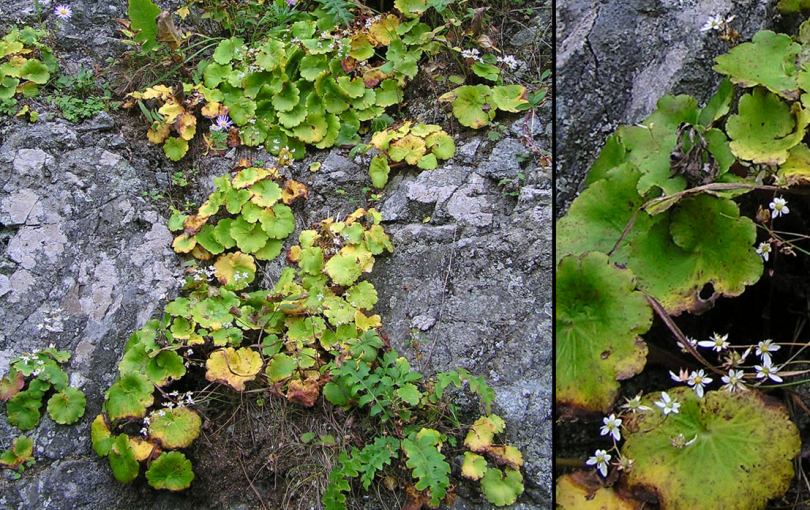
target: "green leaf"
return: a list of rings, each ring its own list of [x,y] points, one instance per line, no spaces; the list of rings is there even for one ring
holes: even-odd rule
[[[671,398],[681,404],[679,413],[666,416],[657,411],[638,414],[626,430],[622,455],[635,461],[632,469],[626,473],[626,482],[632,487],[643,487],[654,490],[662,507],[677,509],[700,508],[764,508],[768,500],[781,495],[787,490],[793,477],[793,459],[800,451],[800,436],[781,403],[754,390],[742,392],[708,391],[701,400],[690,388],[680,387],[667,391]],[[655,392],[642,399],[643,403],[656,409],[652,403],[661,395]]]
[[[802,185],[810,183],[810,148],[806,145],[802,143],[791,149],[787,160],[779,167],[778,174],[779,183],[788,186]]]
[[[470,68],[474,74],[488,81],[497,82],[500,77],[500,70],[497,66],[479,61],[476,61]]]
[[[43,63],[36,59],[28,59],[22,67],[20,71],[20,77],[31,82],[42,85],[46,83],[50,76],[48,69]]]
[[[94,420],[91,425],[91,440],[93,449],[99,457],[104,457],[108,455],[113,442],[109,427],[107,424],[103,414],[99,414]]]
[[[459,87],[442,97],[452,101],[452,110],[454,115],[462,125],[476,129],[478,129],[488,124],[495,117],[496,109],[489,107],[487,111],[483,110],[490,100],[490,88],[484,85],[471,85]]]
[[[484,457],[475,453],[468,451],[464,451],[464,458],[461,469],[461,473],[463,477],[472,480],[479,480],[484,474],[487,469],[487,462]]]
[[[166,157],[173,161],[180,161],[187,152],[189,147],[187,141],[181,138],[172,136],[167,138],[163,146],[163,150]]]
[[[8,423],[24,431],[33,429],[38,423],[40,419],[40,408],[42,405],[42,396],[44,392],[34,391],[28,389],[18,393],[6,403],[6,412]]]
[[[283,84],[281,92],[273,96],[271,100],[272,104],[276,111],[281,112],[287,112],[293,109],[299,102],[299,90],[293,82],[288,81]]]
[[[312,247],[301,250],[301,253],[299,262],[299,266],[304,273],[315,276],[322,273],[324,265],[324,261],[323,250],[318,247]]]
[[[105,406],[108,417],[113,421],[126,418],[140,418],[144,416],[147,408],[153,404],[154,400],[153,394],[154,386],[145,375],[138,373],[125,373],[107,390]]]
[[[362,486],[366,491],[370,487],[377,473],[381,471],[385,466],[390,464],[399,454],[400,443],[396,438],[388,436],[381,436],[375,438],[374,442],[365,446],[362,450],[353,450],[352,455],[354,461],[355,457],[359,462],[358,469]]]
[[[361,267],[357,260],[353,255],[349,255],[338,253],[329,259],[325,266],[325,271],[330,277],[335,284],[346,286],[352,285],[361,275]]]
[[[703,108],[700,113],[698,123],[706,127],[709,126],[729,112],[734,90],[730,80],[724,79],[720,84],[718,89]]]
[[[449,159],[455,155],[456,147],[453,138],[444,131],[440,131],[428,135],[425,139],[426,145],[437,158],[443,160]]]
[[[216,62],[221,65],[225,65],[229,63],[235,58],[241,60],[245,47],[244,40],[238,37],[231,38],[222,40],[217,46],[214,52],[213,57]]]
[[[150,50],[156,45],[157,27],[157,23],[156,19],[162,10],[151,0],[128,0],[128,15],[131,22],[130,27],[136,33],[135,40],[143,45],[144,50]]]
[[[628,248],[626,264],[636,276],[639,288],[656,298],[670,314],[676,315],[684,311],[700,311],[721,295],[739,296],[747,286],[757,282],[763,272],[763,264],[753,245],[756,240],[756,228],[752,220],[740,216],[739,208],[733,201],[708,195],[697,195],[683,200],[673,207],[670,214],[661,214],[653,217],[653,223],[645,234],[636,236]],[[699,296],[706,283],[712,283],[714,294],[707,301]]]
[[[422,394],[414,384],[408,383],[399,388],[395,391],[396,395],[402,400],[408,404],[412,406],[417,406],[422,398]]]
[[[555,346],[556,386],[556,400],[561,404],[593,411],[607,411],[615,399],[619,386],[617,381],[629,378],[642,370],[646,360],[647,348],[639,336],[649,329],[652,317],[651,310],[643,295],[635,290],[634,278],[630,271],[617,268],[610,264],[606,255],[594,252],[579,257],[569,256],[561,259],[556,272],[556,309],[555,329],[557,341]]]
[[[147,480],[150,486],[156,489],[165,489],[171,491],[180,491],[188,488],[195,477],[191,463],[182,452],[164,452],[150,465],[146,473]]]
[[[298,368],[298,364],[294,358],[284,353],[278,353],[273,356],[266,369],[266,373],[271,382],[279,382],[290,378],[295,370]]]
[[[497,506],[503,506],[510,505],[516,502],[518,496],[522,494],[524,489],[523,482],[523,477],[519,471],[508,468],[503,470],[495,468],[488,468],[480,482],[482,492],[487,500],[491,503]]]
[[[189,447],[199,435],[201,428],[201,418],[196,412],[186,407],[178,407],[170,409],[163,409],[150,415],[149,433],[150,437],[157,439],[164,449],[176,449]]]
[[[375,156],[371,161],[369,169],[369,174],[373,184],[376,188],[380,189],[384,188],[387,183],[390,170],[390,168],[387,157],[383,156]]]
[[[328,63],[327,58],[323,55],[307,55],[301,59],[299,70],[300,76],[309,81],[314,81],[323,73],[328,72]]]
[[[236,244],[240,250],[246,253],[253,253],[264,247],[268,238],[268,234],[264,231],[259,223],[252,224],[246,221],[240,216],[232,222],[230,229],[230,236],[235,240]]]
[[[49,415],[55,422],[63,425],[67,425],[75,423],[84,415],[86,403],[86,399],[84,393],[79,389],[72,387],[68,387],[63,390],[51,396],[47,404],[47,408]]]
[[[282,191],[279,185],[268,178],[257,183],[250,187],[250,191],[254,194],[251,198],[251,202],[261,207],[270,207],[276,204],[282,197]]]
[[[407,438],[402,440],[401,446],[407,457],[406,466],[411,469],[413,476],[416,480],[415,488],[421,491],[428,490],[431,505],[438,506],[444,498],[450,483],[449,476],[451,469],[443,454],[438,450],[436,436],[431,434],[418,435],[413,433]]]
[[[252,256],[236,251],[238,252],[220,255],[214,265],[215,271],[215,275],[221,284],[230,290],[241,290],[245,288],[255,279],[256,267],[254,260]]]
[[[364,310],[371,310],[377,302],[378,296],[375,287],[370,283],[365,281],[361,281],[351,287],[346,291],[345,296],[346,299],[353,307]]]
[[[291,208],[284,204],[275,204],[269,211],[273,212],[261,218],[261,227],[269,238],[274,239],[283,239],[289,236],[295,229],[295,220]]]
[[[156,386],[161,387],[166,385],[173,380],[178,380],[184,376],[186,371],[182,357],[173,351],[163,351],[150,359],[145,368],[145,373],[150,380]],[[181,322],[186,320],[181,318]]]
[[[790,36],[783,34],[777,34],[769,30],[763,30],[754,35],[752,41],[738,45],[726,54],[716,57],[716,65],[712,68],[719,73],[729,76],[732,82],[743,87],[753,87],[757,85],[762,85],[774,93],[789,99],[798,99],[797,75],[795,61],[802,47],[793,41]]]
[[[777,165],[786,162],[790,149],[800,143],[804,136],[807,125],[810,124],[810,114],[796,103],[792,109],[776,95],[761,89],[756,89],[750,94],[746,94],[740,99],[738,107],[739,113],[728,118],[726,129],[731,140],[730,147],[732,153],[739,158],[762,164]]]
[[[119,434],[113,441],[110,448],[108,456],[109,463],[114,476],[120,483],[130,483],[138,476],[140,469],[140,465],[136,458],[129,441],[129,437],[125,434]]]

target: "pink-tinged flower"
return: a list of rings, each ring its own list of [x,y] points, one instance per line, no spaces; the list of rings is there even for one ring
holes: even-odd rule
[[[72,15],[72,9],[67,5],[62,4],[55,7],[54,11],[54,15],[61,20],[64,21],[68,20]]]
[[[226,131],[230,129],[233,125],[233,124],[228,115],[218,115],[215,120],[211,127],[212,130],[219,131]]]
[[[297,4],[297,0],[286,0],[286,2],[287,6],[292,7],[296,5]]]

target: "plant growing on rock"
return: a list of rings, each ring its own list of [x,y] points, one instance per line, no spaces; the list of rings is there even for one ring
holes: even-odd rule
[[[14,106],[19,98],[29,98],[37,96],[42,86],[48,83],[52,74],[56,72],[58,65],[50,48],[40,41],[47,35],[44,31],[35,29],[31,27],[23,27],[22,29],[14,28],[0,39],[0,100],[9,102]]]
[[[455,144],[452,137],[448,134],[438,125],[419,123],[413,125],[411,121],[406,121],[400,126],[379,131],[372,136],[370,143],[380,154],[372,158],[369,169],[369,173],[373,184],[376,188],[383,188],[387,182],[391,167],[391,163],[398,164],[405,164],[425,170],[431,170],[437,167],[439,161],[450,159],[455,153]]]
[[[642,500],[655,501],[665,508],[764,508],[769,500],[786,492],[793,474],[793,459],[799,451],[798,431],[783,407],[760,390],[807,371],[786,369],[800,359],[777,363],[780,344],[771,340],[731,346],[726,333],[698,341],[683,334],[672,316],[707,312],[718,298],[738,296],[758,281],[773,251],[795,255],[793,239],[774,225],[791,210],[783,194],[808,182],[810,149],[803,143],[810,120],[807,111],[807,71],[800,58],[807,41],[807,22],[797,38],[765,31],[717,58],[715,70],[728,77],[702,109],[693,97],[665,95],[648,118],[638,125],[620,127],[608,139],[586,178],[586,187],[557,225],[557,404],[564,416],[605,412],[601,433],[612,438],[613,448],[598,451],[587,461],[608,483],[580,473],[559,478],[557,491],[564,508],[587,508],[599,502],[621,508],[638,508]],[[674,381],[685,386],[630,399],[617,410],[613,406],[622,380],[641,372],[646,362],[647,348],[641,337],[649,328],[653,311],[676,339],[678,347],[693,358],[699,369],[669,372]],[[754,220],[745,217],[735,199],[752,191],[771,194],[770,202],[761,207]],[[757,245],[757,226],[768,237]],[[714,382],[723,382],[722,390],[706,390]],[[745,359],[752,354],[759,358],[751,367]]]

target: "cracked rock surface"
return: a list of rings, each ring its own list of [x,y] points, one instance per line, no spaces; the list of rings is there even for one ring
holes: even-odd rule
[[[561,215],[575,197],[584,176],[608,136],[618,125],[639,122],[653,110],[659,97],[669,93],[694,95],[701,104],[710,97],[721,78],[711,70],[714,57],[727,51],[731,45],[721,40],[716,32],[700,30],[711,16],[736,16],[731,26],[741,33],[742,40],[750,39],[756,31],[772,26],[775,16],[772,0],[739,1],[733,0],[562,0],[557,3],[557,81],[556,85],[557,131],[556,215]]]

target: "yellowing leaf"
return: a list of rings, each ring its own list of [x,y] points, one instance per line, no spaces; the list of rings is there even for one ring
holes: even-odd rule
[[[282,192],[282,200],[285,204],[289,205],[299,197],[306,198],[308,195],[308,188],[304,184],[289,178],[285,183]]]
[[[191,140],[194,136],[196,132],[196,126],[197,120],[195,115],[187,112],[184,112],[178,116],[175,125],[175,127],[181,138],[187,141]]]
[[[260,354],[253,349],[245,348],[236,349],[230,347],[212,352],[206,363],[206,379],[213,382],[220,382],[226,384],[239,391],[243,391],[246,383],[255,379],[262,366],[262,360]]]
[[[179,115],[185,112],[184,108],[172,98],[159,108],[158,111],[163,117],[165,123],[173,123]]]

